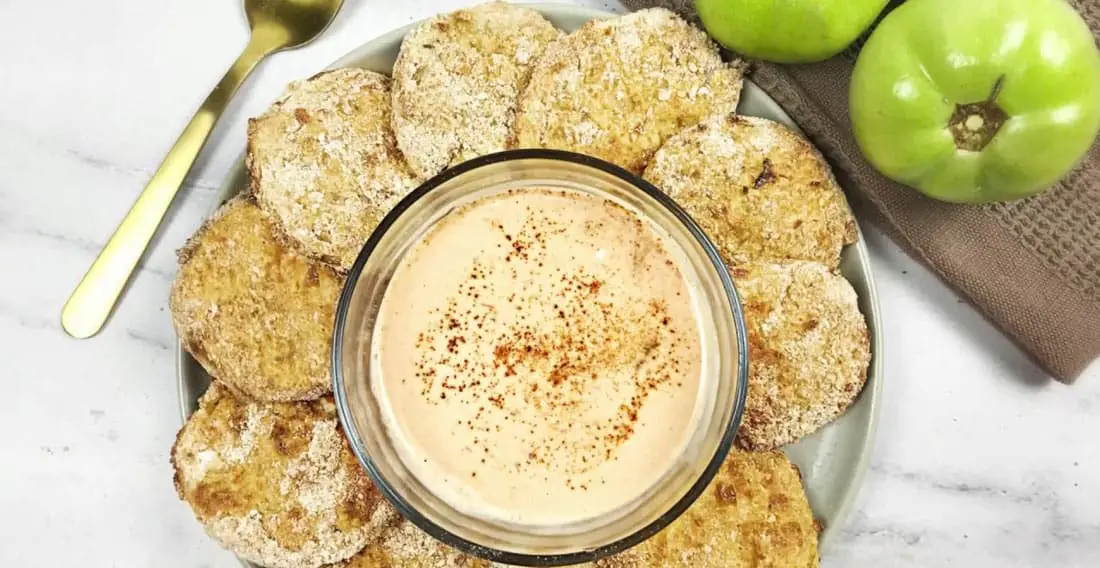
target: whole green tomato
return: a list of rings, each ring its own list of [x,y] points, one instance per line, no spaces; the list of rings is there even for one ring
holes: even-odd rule
[[[855,40],[874,20],[889,0],[695,0],[696,9],[707,31],[713,38],[726,47],[748,57],[783,63],[813,62],[826,59],[840,52]]]
[[[857,60],[850,88],[850,115],[855,137],[868,160],[882,173],[938,199],[957,202],[987,202],[1019,198],[1038,193],[1067,173],[1084,155],[1100,129],[1100,53],[1086,24],[1064,0],[909,0],[886,17],[870,37]]]

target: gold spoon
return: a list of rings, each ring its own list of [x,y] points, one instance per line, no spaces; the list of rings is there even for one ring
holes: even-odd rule
[[[74,338],[88,338],[98,332],[106,321],[131,275],[220,116],[237,90],[260,61],[271,53],[303,46],[319,36],[327,27],[341,7],[343,0],[244,0],[244,7],[251,30],[250,40],[242,53],[206,99],[158,168],[137,200],[71,295],[62,310],[62,328]]]

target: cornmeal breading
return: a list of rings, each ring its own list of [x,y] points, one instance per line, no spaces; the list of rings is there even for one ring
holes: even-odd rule
[[[306,403],[265,403],[245,401],[215,381],[200,401],[199,410],[182,426],[171,454],[177,492],[189,505],[210,536],[241,557],[269,568],[314,568],[353,556],[381,534],[383,528],[395,522],[393,510],[380,506],[381,498],[352,454],[336,418],[333,401],[328,397]]]
[[[696,221],[710,237],[728,263],[737,265],[756,260],[810,259],[836,268],[842,246],[856,240],[856,225],[844,197],[827,164],[809,142],[785,126],[769,120],[728,114],[711,118],[670,138],[655,155],[643,176],[676,200]]]
[[[284,401],[312,399],[331,391],[330,352],[335,308],[343,279],[329,268],[283,246],[269,220],[249,199],[237,198],[223,205],[180,251],[180,268],[171,290],[169,304],[175,328],[185,349],[193,355],[211,375],[237,390],[257,400]]]
[[[708,488],[686,512],[654,537],[622,553],[596,562],[596,568],[812,568],[818,565],[817,528],[796,467],[780,452],[746,452],[733,449]]]
[[[494,565],[485,560],[462,553],[435,539],[422,531],[409,521],[402,519],[385,531],[377,541],[347,561],[331,568],[488,568]]]
[[[723,63],[716,47],[704,33],[665,9],[647,9],[609,20],[590,21],[575,32],[550,45],[535,66],[529,84],[521,96],[516,121],[516,146],[564,149],[596,156],[640,174],[650,157],[668,137],[712,114],[733,112],[739,100],[742,78],[740,65]]]
[[[582,565],[577,568],[812,568],[818,565],[817,539],[818,528],[805,495],[798,469],[780,452],[749,452],[733,449],[708,488],[681,517],[650,539],[620,554]],[[378,541],[339,568],[483,568],[503,566],[463,554],[432,538],[406,520],[386,531]]]
[[[498,2],[493,2],[435,17],[416,27],[405,37],[393,71],[393,127],[398,145],[413,170],[421,176],[430,177],[449,167],[478,156],[505,150],[512,134],[518,95],[527,84],[534,63],[547,44],[563,35],[535,10]]]
[[[599,157],[643,176],[679,202],[713,240],[729,266],[745,309],[751,374],[744,416],[733,449],[709,486],[682,516],[644,543],[582,568],[806,568],[818,566],[818,530],[797,469],[777,448],[796,441],[840,416],[860,394],[871,358],[869,333],[853,288],[836,272],[841,249],[857,238],[856,224],[827,163],[810,143],[780,123],[733,114],[740,99],[743,64],[724,62],[706,34],[664,9],[650,9],[587,24],[566,36],[535,10],[492,1],[428,20],[407,33],[390,78],[362,69],[336,69],[295,83],[262,115],[249,121],[246,158],[250,195],[228,201],[181,250],[179,274],[171,289],[170,310],[181,342],[215,379],[170,451],[176,489],[211,536],[245,560],[270,568],[493,568],[504,567],[450,548],[400,516],[371,483],[345,439],[331,397],[330,354],[335,310],[344,276],[381,218],[423,180],[468,159],[508,148],[557,148]]]
[[[870,344],[867,324],[859,309],[857,295],[848,281],[820,263],[793,261],[782,263],[761,263],[733,269],[732,273],[743,303],[748,334],[750,371],[745,413],[737,437],[737,445],[752,450],[768,450],[790,443],[817,430],[843,413],[857,397],[865,383],[870,357]]]
[[[331,264],[342,270],[348,269],[383,216],[419,182],[397,149],[390,125],[390,78],[363,69],[336,69],[290,85],[286,93],[262,115],[249,121],[246,159],[252,192],[283,233],[308,256]]]

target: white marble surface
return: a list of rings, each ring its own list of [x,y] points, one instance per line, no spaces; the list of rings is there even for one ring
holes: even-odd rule
[[[224,118],[116,315],[102,334],[90,341],[67,340],[57,325],[60,306],[198,104],[246,42],[246,27],[237,1],[64,0],[52,2],[0,2],[0,354],[9,402],[0,412],[0,566],[232,567],[234,559],[207,539],[172,489],[167,453],[179,423],[173,371],[172,330],[164,305],[175,262],[173,253],[210,208],[218,182],[242,148],[245,117],[259,113],[289,80],[309,75],[358,44],[389,29],[465,4],[466,0],[351,0],[327,35],[305,50],[277,55],[258,70]],[[840,539],[822,554],[824,566],[1014,566],[1100,566],[1100,364],[1071,388],[1052,382],[966,304],[879,234],[868,231],[885,321],[885,398],[872,469]]]

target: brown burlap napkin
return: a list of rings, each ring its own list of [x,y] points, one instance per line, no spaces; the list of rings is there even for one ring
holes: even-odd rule
[[[880,175],[863,158],[851,132],[848,116],[848,84],[859,45],[836,57],[813,65],[778,65],[754,61],[750,78],[775,99],[791,116],[832,162],[858,210],[869,218],[905,250],[925,264],[972,303],[1057,379],[1071,383],[1100,352],[1100,145],[1094,144],[1085,161],[1052,189],[1031,199],[988,205],[957,205],[935,201]],[[693,19],[691,0],[623,0],[630,9],[662,5]],[[1070,0],[1087,21],[1095,36],[1100,32],[1100,0]]]

